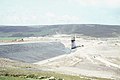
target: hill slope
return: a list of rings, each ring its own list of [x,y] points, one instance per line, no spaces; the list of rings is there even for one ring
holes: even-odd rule
[[[116,37],[120,36],[120,26],[114,25],[106,25],[90,24],[70,24],[66,25],[45,25],[41,27],[42,26],[37,26],[37,29],[36,26],[1,26],[0,29],[0,34],[1,32],[0,36],[3,37],[7,36],[18,37],[22,37],[37,36],[42,36],[53,35],[57,33],[64,34],[81,34],[86,36],[97,37]]]

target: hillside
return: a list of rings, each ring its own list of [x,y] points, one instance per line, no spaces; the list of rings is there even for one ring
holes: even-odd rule
[[[25,63],[12,60],[4,58],[0,58],[0,80],[89,80],[93,79],[100,80],[109,80],[111,79],[101,78],[93,77],[81,76],[83,75],[76,76],[64,74],[59,73],[45,70],[46,69],[42,67],[37,65]]]
[[[120,36],[120,26],[116,25],[106,25],[90,24],[69,24],[65,25],[46,25],[42,26],[44,25],[40,26],[0,26],[0,37],[24,37],[39,36],[44,36],[53,35],[57,33],[62,34],[79,34],[87,36],[96,37],[116,37]]]

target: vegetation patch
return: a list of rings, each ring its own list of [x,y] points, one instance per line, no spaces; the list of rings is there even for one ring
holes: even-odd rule
[[[19,69],[15,68],[3,68],[1,69],[0,70],[0,80],[92,80],[90,79],[99,80],[108,80],[110,79],[100,78],[93,77],[79,76],[75,76],[62,74],[54,72],[44,71],[37,71],[24,69],[17,68]]]
[[[0,37],[0,40],[10,40],[21,39],[23,37]]]

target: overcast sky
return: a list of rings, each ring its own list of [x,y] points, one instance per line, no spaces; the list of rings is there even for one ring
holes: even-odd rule
[[[111,24],[116,25],[114,24],[120,25],[120,0],[0,0],[0,25],[37,25],[60,24]]]

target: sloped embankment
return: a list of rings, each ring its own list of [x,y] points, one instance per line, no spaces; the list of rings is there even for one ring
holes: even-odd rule
[[[67,53],[65,46],[61,43],[57,42],[37,42],[39,43],[34,43],[18,44],[14,44],[4,45],[0,45],[0,57],[3,58],[9,58],[15,60],[26,62],[31,63],[39,61],[50,58],[60,55]]]

